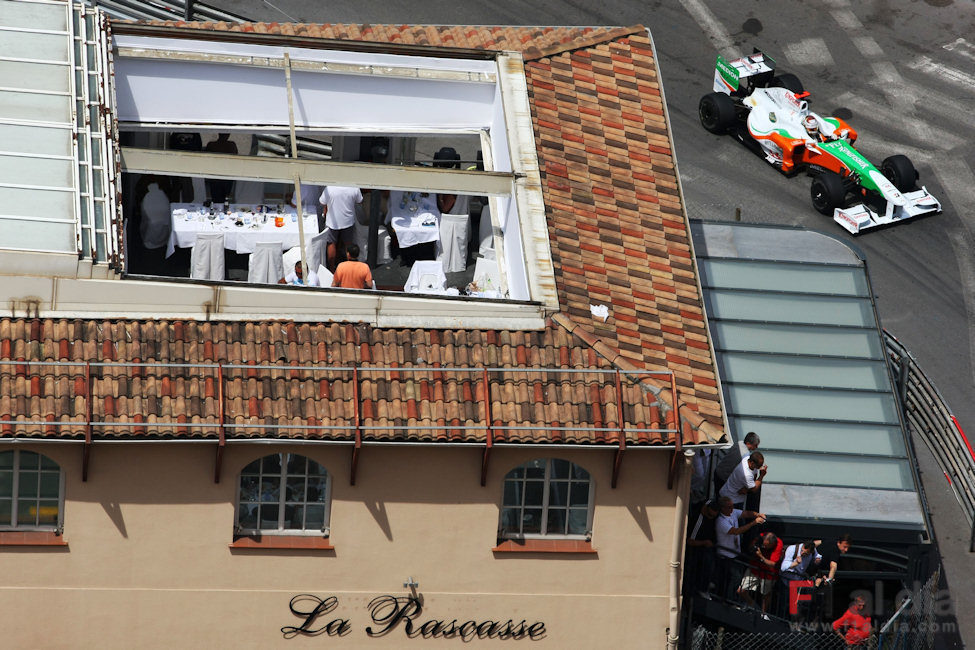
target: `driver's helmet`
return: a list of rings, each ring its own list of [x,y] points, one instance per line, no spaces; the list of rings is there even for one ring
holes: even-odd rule
[[[802,122],[805,129],[810,138],[816,139],[819,134],[819,125],[817,119],[811,115],[807,115]]]

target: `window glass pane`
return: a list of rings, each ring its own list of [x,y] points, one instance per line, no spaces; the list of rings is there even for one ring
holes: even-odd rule
[[[873,392],[843,391],[820,389],[785,388],[732,385],[729,389],[729,411],[737,415],[758,415],[797,418],[846,420],[873,423],[894,424],[898,422],[896,405],[893,395]]]
[[[260,460],[256,460],[249,464],[242,470],[242,474],[259,474],[261,461]]]
[[[288,529],[302,529],[303,514],[303,507],[294,505],[284,505],[284,513],[283,528]]]
[[[261,495],[261,501],[268,502],[278,502],[280,494],[279,491],[280,481],[280,477],[266,477],[262,480]]]
[[[524,534],[541,533],[542,509],[526,509],[523,511],[522,524],[522,533]]]
[[[568,534],[580,535],[588,533],[587,524],[588,513],[587,509],[577,508],[571,508],[569,511]]]
[[[304,529],[309,530],[321,530],[324,524],[325,508],[323,505],[309,505],[306,508]]]
[[[314,461],[308,459],[308,474],[316,476],[325,476],[327,473],[324,467],[318,463]]]
[[[14,451],[4,451],[0,453],[0,469],[9,469],[13,467],[13,461]]]
[[[36,498],[38,494],[38,473],[34,472],[25,472],[21,471],[19,475],[18,496],[24,498]]]
[[[510,534],[517,534],[519,531],[520,513],[520,509],[512,508],[506,508],[502,510],[501,521],[501,527],[504,532]]]
[[[306,460],[303,456],[292,454],[286,454],[286,462],[287,472],[289,475],[300,474],[304,474],[306,470]]]
[[[505,476],[509,479],[520,478],[524,478],[525,474],[525,466],[519,466],[514,469]]]
[[[775,480],[766,483],[778,483],[835,486],[849,486],[903,490],[914,490],[913,478],[908,460],[856,456],[783,453],[768,451],[765,454],[766,463],[774,472]]]
[[[566,510],[562,509],[549,509],[547,516],[546,532],[550,534],[562,535],[565,534],[566,522]]]
[[[860,269],[845,267],[819,267],[807,264],[773,264],[740,260],[698,260],[702,275],[702,282],[707,286],[729,288],[789,291],[817,293],[825,293],[866,296],[866,278]]]
[[[824,328],[803,326],[714,322],[714,330],[717,348],[724,350],[743,350],[759,352],[778,352],[802,354],[861,357],[877,359],[883,358],[881,341],[875,329]]]
[[[262,459],[262,470],[264,474],[280,474],[281,470],[281,454],[275,454],[273,455],[267,456]]]
[[[257,501],[259,493],[259,479],[255,476],[241,476],[240,499],[242,501]]]
[[[57,500],[43,500],[39,502],[38,517],[38,523],[42,525],[55,525],[57,522],[59,505]]]
[[[763,439],[763,448],[786,450],[806,450],[826,453],[835,452],[869,453],[881,455],[906,456],[904,438],[899,426],[875,425],[857,422],[849,423],[822,421],[795,421],[758,418],[728,418],[740,441],[749,430],[759,432],[774,431],[774,437],[768,436],[768,445]]]
[[[552,463],[551,478],[568,478],[571,464],[567,461],[558,459],[552,459]]]
[[[540,466],[530,466],[526,467],[526,477],[532,479],[543,479],[545,475],[545,470],[544,465]]]
[[[722,379],[725,383],[751,383],[843,388],[856,388],[880,390],[889,390],[890,384],[885,364],[883,360],[842,359],[823,357],[803,357],[737,353],[728,352],[721,355]]]
[[[238,523],[241,528],[253,529],[258,527],[257,516],[257,506],[253,504],[241,503],[239,508],[238,517]]]
[[[13,475],[13,471],[0,471],[0,496],[5,497],[12,497]]]
[[[588,471],[577,465],[573,464],[572,467],[572,478],[575,479],[585,480],[589,480],[590,476]]]
[[[289,476],[287,480],[286,495],[285,494],[286,501],[292,502],[305,500],[305,480],[303,476],[295,477]]]
[[[59,491],[60,477],[59,473],[47,472],[42,472],[40,480],[40,496],[43,498],[52,498],[57,499],[59,496]]]
[[[28,469],[38,469],[40,457],[36,452],[21,451],[19,465],[21,470]]]
[[[589,500],[589,483],[573,482],[571,486],[571,500],[569,505],[574,506],[588,506]]]
[[[544,482],[540,481],[527,481],[525,485],[525,505],[539,506],[543,506],[543,500]]]
[[[551,481],[549,489],[549,506],[563,506],[567,504],[568,496],[568,491],[569,485],[568,481]]]
[[[0,526],[6,526],[11,525],[11,517],[12,499],[0,499]]]
[[[35,501],[18,501],[18,525],[36,525],[37,505]]]
[[[710,290],[706,295],[712,317],[724,320],[760,320],[768,322],[858,326],[873,323],[874,319],[871,302],[866,298],[831,297],[812,295],[795,295],[719,290]]]
[[[323,476],[319,477],[309,477],[308,481],[307,496],[306,500],[309,502],[325,502],[327,498],[327,478]]]
[[[279,506],[276,504],[262,504],[260,507],[260,513],[259,528],[264,529],[278,529]]]
[[[58,464],[53,461],[45,456],[40,456],[41,466],[42,469],[55,470],[60,470]]]
[[[521,506],[521,501],[522,491],[521,489],[522,483],[519,481],[506,480],[504,484],[503,506]]]

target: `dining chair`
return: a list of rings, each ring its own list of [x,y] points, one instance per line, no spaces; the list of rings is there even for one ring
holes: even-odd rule
[[[191,251],[190,266],[190,277],[194,279],[213,280],[225,280],[224,243],[224,233],[213,233],[198,233]]]
[[[270,242],[255,242],[254,250],[250,255],[248,266],[248,282],[259,284],[275,284],[285,276],[283,263],[282,242],[278,241]]]
[[[442,263],[445,272],[460,272],[466,270],[467,255],[468,251],[467,247],[470,225],[470,216],[466,214],[442,214],[440,218],[440,244],[438,258]]]

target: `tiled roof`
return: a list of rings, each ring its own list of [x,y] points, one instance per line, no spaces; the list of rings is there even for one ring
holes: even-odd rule
[[[93,344],[89,332],[104,327],[121,328],[127,336],[142,335],[145,327],[158,327],[165,354],[150,355],[167,361],[218,360],[235,363],[314,359],[316,364],[349,365],[356,361],[378,365],[402,364],[416,345],[436,350],[444,365],[485,364],[509,365],[610,367],[674,371],[687,444],[719,439],[723,434],[720,398],[679,190],[652,46],[644,28],[578,28],[190,23],[152,23],[180,27],[439,46],[517,50],[523,52],[561,310],[543,332],[436,332],[424,330],[382,330],[338,325],[317,328],[280,322],[236,324],[59,323],[41,320],[41,330],[70,326],[71,335],[54,337],[57,346],[71,346],[70,359],[99,360],[110,350]],[[575,404],[578,421],[586,404],[605,404],[602,393],[552,402],[548,412],[541,405],[556,391],[554,386],[516,390],[510,407],[538,424],[568,421],[561,406]],[[342,407],[332,393],[306,394],[294,388],[288,417],[324,419],[323,413]],[[449,401],[434,391],[430,402],[423,393],[418,407],[438,418],[454,418]],[[0,359],[69,358],[40,356],[38,339],[30,335],[31,352],[9,357],[9,350],[0,351]],[[6,369],[1,376],[17,389],[0,400],[31,400]],[[610,317],[605,323],[590,316],[590,304],[609,305]],[[185,338],[185,331],[233,332],[242,339],[212,336]],[[238,398],[264,405],[269,396],[252,394],[253,379]],[[312,356],[284,353],[299,345],[296,332],[308,332],[298,349],[315,346]],[[113,408],[134,418],[136,413],[120,395]],[[227,355],[201,352],[208,342],[227,346]],[[384,416],[394,418],[402,407],[393,397]],[[396,342],[362,347],[361,336],[369,340]],[[640,416],[623,420],[653,422],[653,415]],[[372,355],[368,361],[354,356],[366,348]],[[8,335],[0,330],[0,345],[8,345]],[[2,321],[19,332],[20,321]],[[562,435],[557,431],[544,434],[550,441]],[[257,412],[278,414],[273,405]],[[428,435],[418,429],[410,434],[418,438]],[[384,417],[379,400],[374,415]],[[469,412],[459,420],[477,419]],[[195,398],[206,404],[203,391]],[[276,390],[265,382],[263,390]]]
[[[0,324],[0,426],[1,436],[85,438],[86,422],[93,421],[93,439],[157,437],[218,438],[221,422],[227,438],[297,438],[352,441],[358,416],[364,440],[485,442],[489,422],[495,441],[613,444],[618,441],[620,401],[617,396],[616,377],[609,362],[577,337],[551,322],[543,331],[394,330],[349,324],[317,324],[271,321],[257,323],[1,319]],[[673,413],[630,377],[620,377],[623,422],[628,445],[673,443]],[[542,368],[592,369],[592,372],[522,372]],[[485,386],[490,397],[489,418],[485,405]],[[685,437],[695,436],[688,426]]]

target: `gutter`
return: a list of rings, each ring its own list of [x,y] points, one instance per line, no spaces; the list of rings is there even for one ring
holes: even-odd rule
[[[674,650],[678,647],[681,600],[680,596],[681,590],[682,563],[685,547],[684,540],[688,518],[690,491],[691,461],[695,452],[685,450],[676,492],[676,504],[670,566],[669,615],[669,622],[667,634],[667,650]]]

